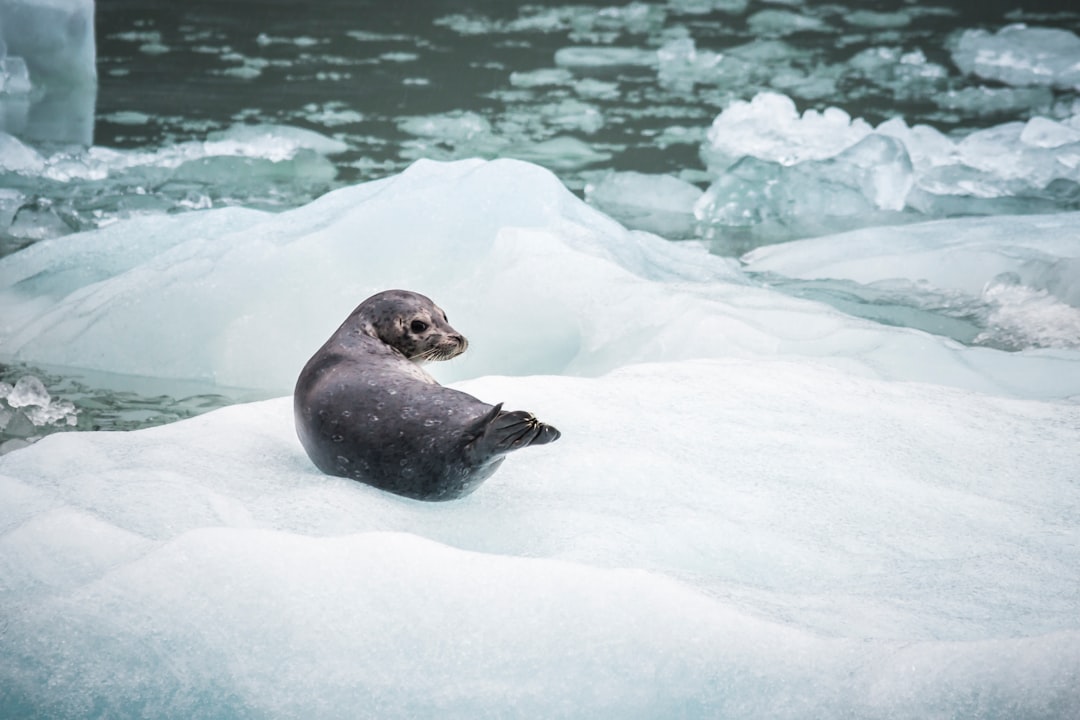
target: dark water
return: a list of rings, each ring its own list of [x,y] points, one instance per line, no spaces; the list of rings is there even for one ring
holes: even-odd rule
[[[398,127],[402,118],[460,111],[474,112],[504,127],[502,132],[536,141],[565,133],[556,121],[522,122],[574,94],[565,87],[514,88],[509,74],[553,67],[556,50],[580,44],[656,49],[679,27],[687,29],[700,50],[723,52],[761,37],[748,21],[757,11],[783,9],[786,5],[750,2],[745,12],[689,14],[658,2],[629,5],[651,10],[642,19],[604,18],[602,4],[425,1],[408,3],[367,0],[296,2],[204,2],[111,2],[99,4],[97,18],[99,88],[95,142],[109,147],[134,148],[194,139],[237,122],[277,122],[309,128],[346,140],[350,150],[335,159],[339,184],[380,177],[403,168],[413,158],[401,147],[413,138]],[[949,36],[963,28],[996,28],[1021,20],[1078,30],[1080,22],[1075,3],[966,2],[950,3],[859,2],[850,4],[814,3],[792,7],[825,23],[836,32],[800,32],[782,38],[801,54],[790,62],[811,74],[839,66],[867,47],[921,48],[929,61],[951,66],[946,47]],[[653,138],[670,124],[705,127],[731,99],[744,99],[769,86],[770,69],[764,62],[759,77],[738,86],[682,91],[658,85],[655,68],[608,67],[586,73],[617,87],[613,95],[588,98],[605,118],[602,126],[590,132],[571,132],[612,154],[604,169],[673,173],[700,166],[694,144],[658,147]],[[803,99],[800,109],[836,106],[874,123],[900,115],[910,123],[928,122],[942,129],[983,126],[1002,121],[1001,114],[946,112],[929,100],[931,94],[972,84],[956,74],[924,94],[901,94],[853,75],[839,82],[839,97]],[[902,28],[870,29],[847,25],[843,18],[853,10],[908,13],[911,21]],[[117,112],[149,115],[145,125],[117,122]],[[473,20],[475,34],[462,34],[454,18]]]

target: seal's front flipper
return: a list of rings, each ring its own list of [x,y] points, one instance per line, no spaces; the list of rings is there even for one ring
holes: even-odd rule
[[[561,436],[558,430],[537,420],[531,413],[524,411],[501,412],[501,402],[472,424],[471,429],[475,434],[475,439],[467,448],[475,462],[482,462],[491,457],[507,453],[534,444],[544,444],[552,442]]]

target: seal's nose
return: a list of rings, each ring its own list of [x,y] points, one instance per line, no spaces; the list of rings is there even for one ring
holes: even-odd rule
[[[468,342],[465,337],[459,334],[454,334],[449,337],[459,346],[461,352],[464,352],[468,346]]]

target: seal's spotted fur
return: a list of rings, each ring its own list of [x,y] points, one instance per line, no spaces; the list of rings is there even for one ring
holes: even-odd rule
[[[359,305],[302,370],[294,394],[294,411],[298,435],[311,460],[325,473],[356,479],[394,493],[425,500],[448,500],[468,494],[497,469],[506,453],[533,444],[544,444],[558,439],[560,432],[524,411],[504,412],[467,394],[441,386],[419,366],[421,362],[454,358],[467,348],[467,341],[449,325],[445,313],[424,295],[392,289],[372,296]]]

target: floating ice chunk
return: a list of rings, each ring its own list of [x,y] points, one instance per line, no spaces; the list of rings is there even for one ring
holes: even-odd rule
[[[706,129],[701,127],[687,127],[679,125],[668,125],[658,134],[653,139],[654,144],[661,149],[665,149],[673,145],[691,144],[700,146],[705,137]]]
[[[579,34],[582,30],[595,31],[611,31],[639,35],[646,35],[657,31],[663,27],[666,16],[666,9],[661,5],[644,2],[632,2],[625,5],[618,5],[603,7],[598,12],[586,6],[582,7],[580,13],[571,20],[571,24]]]
[[[572,84],[575,93],[580,96],[588,99],[615,100],[619,98],[619,86],[617,82],[607,82],[592,78],[585,77],[575,81]]]
[[[900,47],[874,47],[861,51],[848,61],[846,68],[881,87],[890,89],[899,98],[921,98],[935,94],[944,87],[944,81],[949,72],[943,66],[929,61],[921,50],[906,52]]]
[[[364,120],[363,114],[349,108],[344,103],[331,101],[321,105],[311,103],[304,106],[307,119],[314,123],[328,127],[336,127],[360,122]]]
[[[1080,212],[1047,216],[978,218],[942,221],[890,228],[877,228],[758,249],[743,257],[751,271],[766,271],[804,279],[834,278],[853,281],[869,286],[897,278],[913,282],[906,288],[909,298],[889,300],[890,304],[917,307],[928,293],[940,289],[964,294],[948,301],[954,307],[968,306],[977,314],[979,333],[965,341],[1010,350],[1029,348],[1080,348],[1080,260]],[[876,290],[848,289],[869,302]],[[944,315],[955,315],[948,306],[941,306]],[[847,310],[862,315],[860,308],[848,306]],[[884,304],[880,298],[873,297],[873,304]]]
[[[594,133],[604,126],[604,118],[600,110],[594,105],[571,98],[555,103],[542,106],[538,110],[545,123],[565,131],[577,131],[588,134]]]
[[[415,159],[425,158],[445,160],[472,157],[496,157],[507,147],[509,141],[495,133],[489,121],[479,114],[469,111],[455,111],[437,115],[402,118],[398,122],[399,129],[420,139],[404,143],[400,153],[403,157]]]
[[[745,12],[749,4],[749,0],[667,0],[667,8],[676,13],[694,15],[706,14],[716,11],[739,16]]]
[[[308,36],[286,37],[271,36],[261,32],[256,38],[256,43],[261,46],[266,46],[276,44],[288,44],[306,48],[329,42],[328,40],[315,38]]]
[[[25,439],[32,442],[40,438],[39,428],[48,425],[59,424],[73,426],[77,424],[77,412],[73,404],[66,400],[53,400],[40,378],[32,375],[24,375],[13,386],[0,382],[0,430],[5,438]]]
[[[150,122],[151,116],[144,113],[131,111],[120,111],[101,116],[101,119],[110,122],[123,125],[134,126],[146,125]]]
[[[572,83],[573,75],[570,71],[559,68],[546,68],[532,71],[512,72],[509,79],[512,86],[526,88],[566,85]]]
[[[398,122],[399,129],[409,134],[455,142],[469,141],[479,136],[491,135],[492,131],[490,121],[475,112],[461,111],[457,112],[430,116],[404,118]]]
[[[899,118],[890,119],[874,130],[864,121],[831,107],[822,114],[807,112],[800,119],[791,100],[785,96],[762,93],[749,103],[735,102],[716,118],[701,149],[701,156],[718,180],[723,180],[724,172],[743,156],[792,165],[835,158],[871,133],[897,139],[910,159],[914,173],[914,188],[905,193],[907,169],[893,175],[898,166],[879,175],[878,184],[890,173],[901,182],[889,196],[894,199],[906,195],[908,207],[931,216],[998,213],[1049,212],[1075,208],[1080,200],[1080,129],[1071,117],[1058,121],[1036,116],[1026,123],[1010,122],[951,138],[928,126],[909,127]],[[879,209],[899,210],[894,200],[885,200],[878,189],[868,195]],[[753,197],[747,196],[736,205],[753,211]],[[750,190],[754,196],[777,192],[765,186]],[[740,176],[751,166],[755,176],[763,166],[743,165]],[[807,165],[802,172],[829,167]],[[821,177],[822,182],[832,183],[831,177]],[[795,211],[780,214],[798,216]],[[789,178],[793,173],[777,173]],[[833,232],[843,228],[823,228]]]
[[[783,36],[801,32],[830,32],[831,28],[824,22],[818,19],[794,12],[785,10],[762,10],[750,16],[746,22],[754,33],[764,35]]]
[[[657,51],[626,47],[579,46],[563,48],[556,51],[554,58],[556,65],[585,70],[595,68],[607,68],[625,66],[642,66],[651,67],[658,64]]]
[[[1003,274],[1013,273],[1020,283],[1037,290],[1045,290],[1066,303],[1080,307],[1080,267],[1070,259],[1080,257],[1080,213],[1063,213],[1051,215],[998,217],[943,220],[896,227],[870,228],[840,235],[805,240],[757,249],[744,257],[749,270],[776,272],[790,277],[809,278],[840,278],[866,283],[893,278],[927,281],[936,287],[961,290],[971,295],[979,295],[987,285]]]
[[[773,88],[803,99],[819,100],[830,99],[836,96],[837,90],[838,73],[832,73],[827,70],[806,71],[798,68],[778,69],[769,80],[769,85]]]
[[[1056,28],[1029,27],[1023,24],[1008,25],[993,35],[984,30],[966,30],[958,39],[952,49],[952,59],[963,72],[1013,85],[1043,85],[1066,89],[1080,88],[1080,37],[1068,30]]]
[[[146,168],[159,171],[175,169],[189,162],[219,157],[259,158],[274,163],[290,161],[307,150],[311,154],[337,154],[348,148],[344,143],[311,130],[275,124],[238,124],[228,129],[208,133],[204,141],[189,141],[149,151],[122,151],[96,146],[80,156],[60,154],[47,160],[46,166],[41,172],[47,179],[63,182],[75,180],[99,180],[137,168]]]
[[[545,141],[505,146],[499,153],[504,157],[528,161],[556,170],[572,170],[586,167],[612,159],[610,153],[598,150],[580,139],[567,136],[559,136]]]
[[[1028,112],[1048,112],[1054,103],[1053,91],[1045,87],[995,87],[977,86],[950,90],[933,96],[932,101],[943,109],[960,111],[978,116],[997,114],[1001,115]]]
[[[673,39],[657,50],[658,62],[658,78],[661,86],[684,91],[691,91],[695,82],[713,81],[718,73],[717,67],[723,59],[723,55],[707,51],[698,51],[692,37]]]
[[[585,5],[570,5],[559,7],[546,7],[537,5],[523,6],[516,17],[511,19],[495,19],[475,14],[453,14],[436,19],[434,24],[445,26],[462,35],[479,35],[499,33],[549,33],[569,30],[572,39],[610,40],[622,33],[643,34],[654,32],[663,26],[666,13],[665,8],[650,3],[632,2],[627,5],[598,8]]]
[[[278,161],[291,158],[300,150],[305,149],[324,155],[332,155],[344,152],[349,148],[344,142],[311,130],[283,125],[267,124],[238,124],[226,130],[212,132],[207,135],[204,147],[208,155],[240,155],[260,157],[273,161]]]
[[[703,225],[724,228],[752,228],[764,240],[773,241],[826,233],[882,222],[881,211],[897,212],[903,209],[914,181],[912,165],[903,144],[894,138],[873,133],[835,156],[824,160],[806,161],[790,166],[749,157],[722,172],[695,207],[695,215]]]
[[[81,228],[94,227],[127,215],[242,203],[255,206],[276,207],[325,192],[338,172],[326,155],[340,153],[347,147],[339,141],[311,131],[284,125],[242,125],[208,134],[206,139],[173,144],[152,150],[118,150],[97,146],[84,150],[63,149],[45,156],[0,132],[0,169],[32,176],[60,198],[55,203],[46,197],[22,204],[9,225],[0,226],[0,231],[14,236],[37,239],[60,236]]]
[[[894,29],[906,27],[910,24],[912,19],[911,15],[905,12],[883,12],[864,10],[856,10],[843,13],[842,18],[844,22],[859,27],[882,29]]]
[[[1080,181],[1080,143],[1076,143],[1076,131],[1047,119],[1034,119],[1026,123],[1012,122],[974,132],[962,139],[957,145],[958,157],[967,166],[989,173],[1003,181],[1020,180],[1033,187],[1040,188],[1057,179]]]
[[[749,156],[791,165],[804,161],[828,158],[855,144],[872,132],[872,127],[862,119],[853,119],[843,110],[832,107],[822,112],[807,110],[800,117],[793,101],[785,95],[767,92],[757,94],[750,102],[740,101],[733,103],[717,116],[709,130],[701,153],[707,165],[714,173],[723,170],[741,157]]]
[[[28,375],[20,378],[6,396],[7,404],[13,408],[20,408],[31,405],[42,407],[47,407],[51,400],[50,396],[41,380],[37,377]]]
[[[651,175],[634,172],[615,172],[604,175],[599,181],[585,185],[585,196],[587,201],[631,228],[652,232],[667,238],[674,239],[693,237],[695,228],[694,205],[704,193],[696,186],[668,175]]]
[[[1030,146],[1042,148],[1056,148],[1068,144],[1080,142],[1080,130],[1044,117],[1033,117],[1026,123],[1019,137],[1020,142]]]

